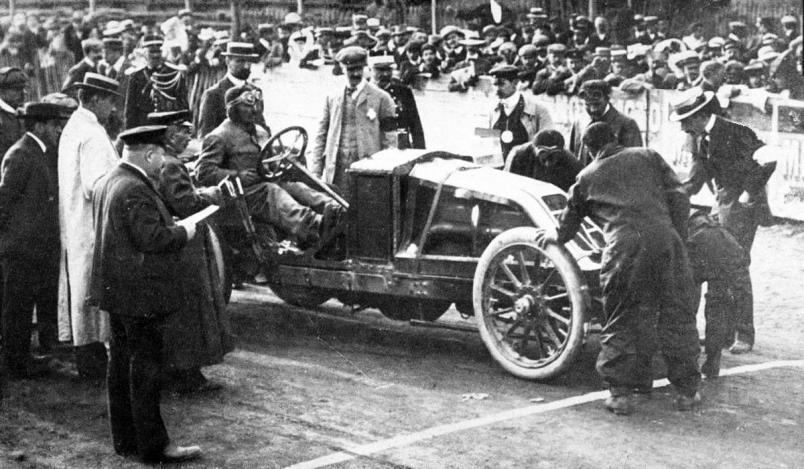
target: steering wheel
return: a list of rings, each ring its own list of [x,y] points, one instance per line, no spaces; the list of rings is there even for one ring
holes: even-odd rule
[[[305,129],[300,126],[292,126],[282,130],[270,138],[262,148],[260,154],[260,162],[257,167],[258,174],[265,180],[271,181],[276,180],[293,167],[290,160],[303,157],[308,143],[308,135]]]

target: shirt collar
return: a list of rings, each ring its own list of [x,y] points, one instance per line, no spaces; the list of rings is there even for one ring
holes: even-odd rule
[[[239,79],[235,77],[230,73],[228,71],[226,77],[236,86],[234,87],[239,87],[243,86],[246,82],[247,81]]]
[[[0,109],[14,115],[18,114],[17,113],[15,109],[7,103],[1,98],[0,99]]]
[[[705,130],[707,134],[711,133],[712,130],[715,124],[716,119],[716,115],[712,114],[705,127]]]
[[[134,170],[144,176],[146,180],[150,180],[150,179],[145,171],[141,168],[137,166],[126,161],[122,161],[120,164],[128,167]]]
[[[510,115],[518,103],[521,97],[521,92],[517,91],[507,98],[500,100],[500,102],[503,106],[505,114]]]
[[[79,106],[74,113],[74,114],[78,114],[82,116],[86,119],[94,123],[95,123],[99,124],[99,122],[96,115],[92,112],[84,107],[80,105]]]
[[[29,131],[25,133],[27,135],[36,141],[40,147],[43,153],[46,153],[47,148],[43,141],[37,136],[31,132]]]
[[[354,91],[350,94],[352,99],[356,99],[356,98],[365,87],[366,83],[366,80],[361,80],[356,86]],[[347,89],[348,91],[348,86]]]

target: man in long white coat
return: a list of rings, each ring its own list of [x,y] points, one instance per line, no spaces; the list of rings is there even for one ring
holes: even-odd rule
[[[115,103],[118,97],[119,82],[95,73],[87,73],[83,81],[74,85],[78,90],[80,105],[67,122],[60,141],[58,160],[59,216],[62,250],[62,265],[59,289],[59,338],[63,341],[71,340],[76,349],[76,360],[79,374],[86,377],[102,377],[105,371],[106,353],[103,342],[108,342],[110,331],[108,314],[91,305],[86,304],[93,258],[94,240],[92,195],[94,183],[119,163],[119,157],[105,130],[104,125],[115,110]]]

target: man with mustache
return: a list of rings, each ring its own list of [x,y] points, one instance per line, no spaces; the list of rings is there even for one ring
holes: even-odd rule
[[[226,52],[222,54],[226,57],[227,73],[216,85],[204,92],[201,100],[198,136],[203,138],[222,123],[226,118],[225,94],[231,88],[244,85],[250,74],[251,65],[259,60],[259,56],[256,52],[254,45],[249,43],[229,42]]]

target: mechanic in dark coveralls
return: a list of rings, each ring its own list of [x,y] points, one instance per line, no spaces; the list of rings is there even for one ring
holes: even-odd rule
[[[713,217],[702,211],[695,211],[690,216],[688,227],[689,235],[687,244],[694,280],[698,286],[707,281],[707,289],[705,307],[705,339],[704,344],[706,359],[701,368],[702,374],[707,378],[716,378],[719,374],[722,349],[731,345],[733,337],[733,324],[736,318],[741,317],[741,308],[751,307],[751,301],[746,301],[745,292],[751,290],[749,262],[744,250],[735,237]]]
[[[690,410],[701,400],[697,390],[700,379],[697,362],[699,346],[695,321],[696,307],[693,281],[685,246],[689,201],[675,173],[659,154],[646,148],[624,148],[618,144],[612,128],[607,123],[595,123],[587,128],[582,141],[596,159],[578,175],[577,183],[570,188],[568,204],[563,213],[556,238],[562,244],[572,239],[586,215],[602,227],[607,243],[603,256],[600,279],[603,291],[606,322],[602,330],[601,349],[597,362],[597,370],[609,386],[611,395],[606,401],[606,408],[619,415],[632,413],[632,392],[650,394],[652,386],[652,359],[657,343],[667,363],[668,377],[678,392],[675,402],[677,410]]]

